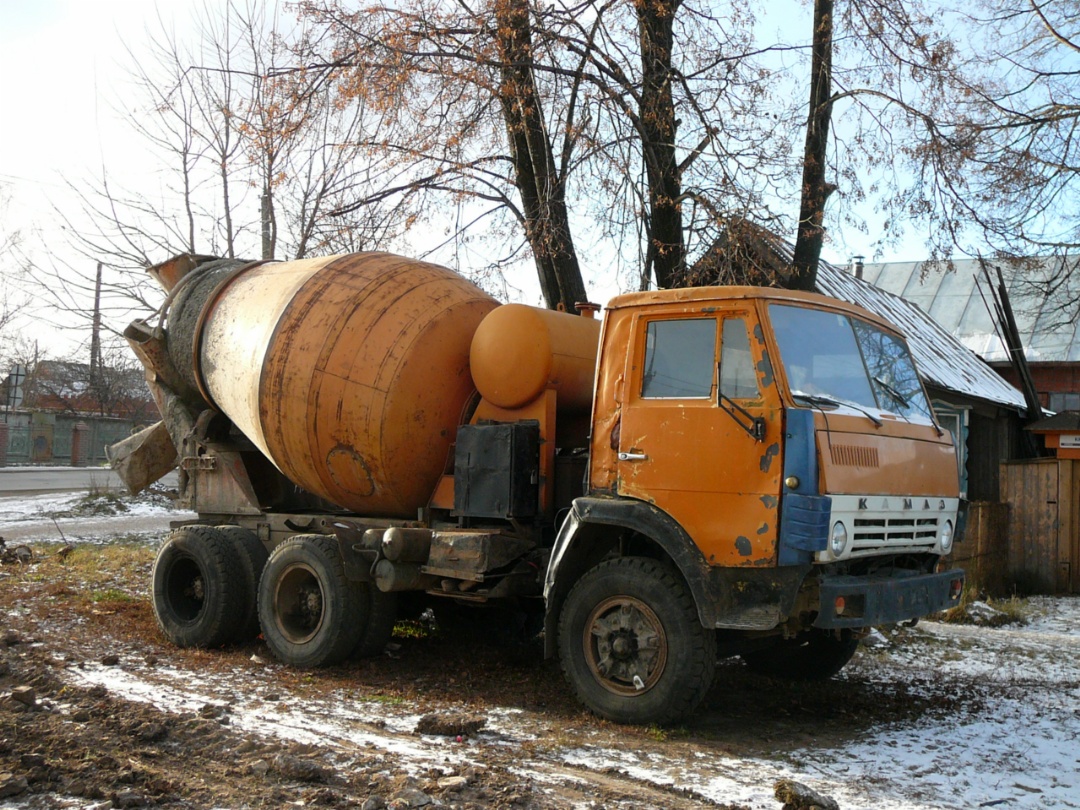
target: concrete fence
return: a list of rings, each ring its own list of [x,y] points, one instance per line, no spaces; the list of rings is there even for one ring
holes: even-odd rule
[[[105,447],[130,435],[133,431],[145,426],[131,420],[79,414],[59,414],[21,411],[6,413],[7,421],[0,413],[0,466],[46,465],[67,466],[97,466],[106,462]]]

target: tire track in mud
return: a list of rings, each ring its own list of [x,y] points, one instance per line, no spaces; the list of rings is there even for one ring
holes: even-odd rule
[[[160,710],[175,713],[196,712],[209,705],[226,707],[230,726],[239,732],[317,747],[347,757],[359,750],[375,748],[396,758],[397,767],[418,772],[431,767],[458,770],[471,766],[494,767],[540,785],[543,791],[552,793],[561,806],[587,806],[601,795],[606,805],[679,810],[743,807],[714,800],[691,788],[661,783],[627,773],[615,765],[598,768],[562,761],[553,751],[529,749],[538,737],[526,729],[520,733],[506,712],[489,712],[497,718],[496,725],[461,745],[443,739],[419,736],[412,732],[421,715],[364,702],[357,704],[371,706],[371,712],[345,707],[346,696],[333,694],[324,698],[301,697],[283,693],[267,703],[237,685],[247,673],[236,673],[236,678],[213,674],[192,677],[193,673],[170,667],[119,669],[89,664],[80,668],[68,668],[63,676],[81,686],[103,686],[116,698],[148,703]],[[302,703],[302,711],[288,708]]]

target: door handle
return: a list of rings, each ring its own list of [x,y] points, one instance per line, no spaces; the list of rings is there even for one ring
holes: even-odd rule
[[[641,453],[618,452],[618,460],[623,461],[643,461],[648,459],[648,455]]]

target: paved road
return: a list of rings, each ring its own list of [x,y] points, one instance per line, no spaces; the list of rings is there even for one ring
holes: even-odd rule
[[[33,467],[25,468],[0,468],[0,497],[15,495],[98,489],[125,489],[117,475],[110,469],[97,467],[93,468]],[[166,486],[176,487],[176,473],[172,472],[160,482]]]

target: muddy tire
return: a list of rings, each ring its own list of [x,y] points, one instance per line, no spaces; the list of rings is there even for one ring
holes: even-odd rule
[[[259,634],[260,628],[257,604],[257,592],[262,571],[269,557],[269,553],[263,544],[253,532],[238,526],[224,525],[216,528],[227,540],[236,554],[241,576],[239,583],[242,616],[238,624],[237,631],[233,640],[242,643],[252,640]]]
[[[186,526],[172,531],[156,555],[152,576],[152,600],[157,623],[167,638],[178,647],[216,647],[232,641],[238,631],[243,612],[241,601],[243,574],[240,569],[239,557],[232,545],[221,532],[206,526]]]
[[[398,593],[384,593],[372,584],[361,583],[360,588],[367,593],[369,607],[366,626],[351,657],[364,658],[381,654],[390,640],[397,620]]]
[[[263,571],[259,587],[258,610],[263,636],[275,657],[289,665],[306,668],[328,666],[341,662],[357,649],[366,627],[370,604],[363,584],[347,580],[336,540],[325,535],[295,535],[274,548]]]
[[[716,663],[715,633],[700,624],[694,602],[679,574],[651,559],[627,557],[603,562],[586,573],[572,588],[563,606],[559,623],[559,650],[563,671],[582,702],[597,715],[617,722],[637,724],[668,723],[685,717],[699,704],[712,682]]]
[[[839,637],[832,631],[812,630],[791,639],[781,641],[771,647],[751,653],[745,653],[741,656],[748,667],[756,673],[771,677],[796,681],[817,681],[826,680],[839,673],[852,658],[858,647],[858,639],[852,637],[850,631],[842,631]]]

